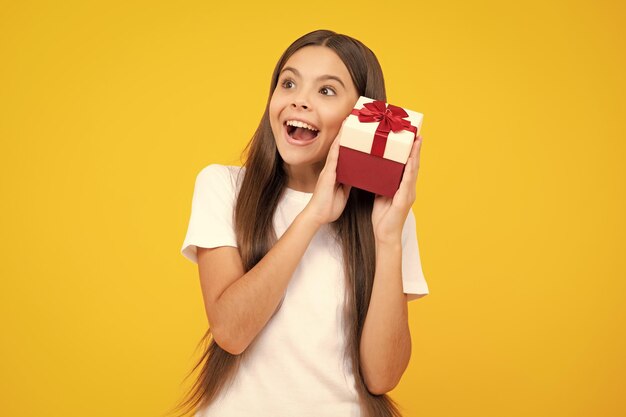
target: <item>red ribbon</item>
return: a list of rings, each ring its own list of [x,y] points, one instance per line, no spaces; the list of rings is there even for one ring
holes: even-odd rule
[[[380,122],[376,130],[371,150],[371,154],[376,156],[383,157],[388,136],[390,131],[397,132],[404,130],[413,132],[416,136],[417,128],[411,124],[409,120],[403,119],[409,116],[403,108],[389,104],[379,100],[368,103],[365,103],[363,108],[359,109],[353,109],[351,114],[358,116],[360,122]]]

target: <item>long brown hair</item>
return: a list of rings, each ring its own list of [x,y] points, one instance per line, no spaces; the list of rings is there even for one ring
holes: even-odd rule
[[[259,125],[246,149],[245,172],[236,201],[234,220],[238,246],[245,270],[248,271],[265,256],[276,240],[273,224],[273,217],[287,180],[282,159],[277,149],[269,120],[269,103],[277,85],[280,72],[287,61],[297,50],[310,45],[326,46],[335,52],[347,67],[359,95],[387,101],[382,70],[376,57],[372,51],[356,39],[327,30],[317,30],[301,37],[292,43],[281,56],[273,72],[267,105]],[[344,310],[346,320],[347,344],[344,358],[351,361],[361,405],[362,417],[402,417],[396,404],[388,395],[373,395],[368,391],[361,373],[359,345],[372,291],[375,268],[375,244],[371,218],[374,194],[353,188],[342,214],[332,225],[343,251],[346,291]],[[219,347],[211,337],[210,326],[203,338],[203,355],[190,373],[202,365],[200,372],[185,399],[175,409],[184,408],[183,415],[190,411],[194,412],[214,401],[218,394],[232,382],[240,362],[247,350],[239,355],[233,355]]]

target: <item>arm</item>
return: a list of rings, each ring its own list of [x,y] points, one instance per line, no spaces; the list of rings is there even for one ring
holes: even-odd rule
[[[244,274],[242,261],[237,249],[233,247],[205,248],[198,248],[198,265],[207,316],[212,329],[213,336],[220,347],[235,355],[244,351],[269,320],[276,309],[286,289],[296,267],[317,230],[316,226],[305,218],[301,213],[262,260],[249,271]]]
[[[411,340],[408,322],[407,296],[403,293],[401,262],[401,242],[395,244],[385,244],[377,245],[376,252],[376,270],[372,293],[361,339],[360,349],[362,370],[367,387],[372,394],[379,395],[390,391],[397,385],[409,362],[411,351]]]
[[[376,268],[371,298],[360,342],[360,354],[361,368],[367,387],[372,394],[379,395],[390,391],[397,385],[408,365],[411,353],[411,341],[408,318],[407,296],[403,293],[402,276],[402,227],[415,198],[415,187],[419,165],[419,152],[421,144],[421,136],[414,143],[411,154],[407,163],[401,184],[393,199],[377,196],[372,215],[376,245]]]
[[[221,247],[210,249],[198,249],[198,264],[206,312],[216,342],[225,350],[233,354],[239,354],[244,351],[266,324],[276,310],[294,271],[313,237],[321,225],[335,220],[343,211],[351,188],[337,185],[335,170],[339,146],[336,140],[328,155],[325,167],[321,171],[311,200],[277,242],[259,262],[249,272],[244,272],[243,264],[237,249],[232,247]]]

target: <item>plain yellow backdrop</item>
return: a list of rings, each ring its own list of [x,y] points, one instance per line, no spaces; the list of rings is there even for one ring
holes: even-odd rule
[[[194,348],[207,327],[196,267],[179,253],[187,226],[195,175],[209,163],[239,164],[240,153],[260,120],[268,94],[271,71],[283,50],[300,35],[320,27],[359,38],[377,54],[385,73],[389,101],[425,114],[415,212],[423,269],[432,294],[409,305],[413,345],[410,366],[391,396],[401,404],[407,417],[479,416],[626,416],[625,261],[626,11],[617,1],[568,1],[342,2],[333,1],[257,3],[194,1],[131,1],[4,1],[0,10],[0,227],[2,258],[0,265],[0,416],[159,416],[174,405],[190,382],[182,380],[199,356]]]

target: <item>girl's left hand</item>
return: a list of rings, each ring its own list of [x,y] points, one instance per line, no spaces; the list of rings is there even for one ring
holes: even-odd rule
[[[403,227],[416,196],[416,184],[419,167],[419,158],[422,139],[419,135],[414,142],[403,175],[400,185],[393,198],[377,195],[375,199],[372,214],[372,221],[375,238],[377,242],[397,242],[401,241]]]

